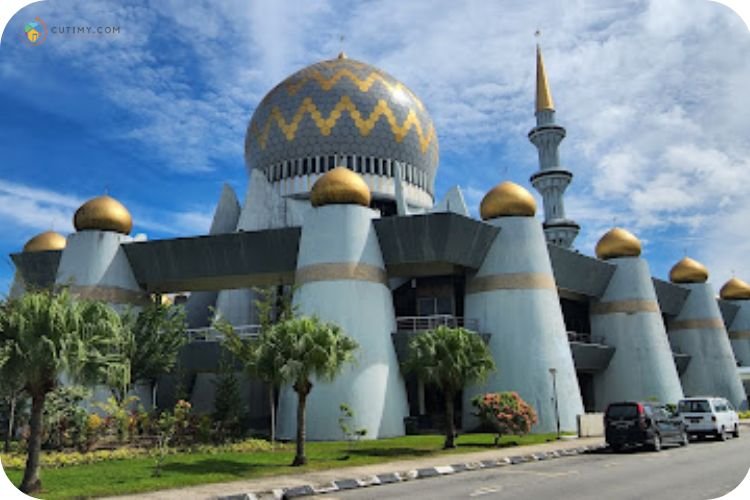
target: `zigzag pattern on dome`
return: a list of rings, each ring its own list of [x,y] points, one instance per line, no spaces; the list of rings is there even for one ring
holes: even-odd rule
[[[413,127],[418,137],[421,151],[424,154],[435,136],[434,126],[430,125],[426,135],[414,111],[410,110],[404,122],[399,125],[395,115],[385,100],[380,99],[368,117],[365,120],[349,96],[342,96],[327,118],[323,117],[311,97],[305,97],[291,120],[287,122],[277,105],[273,108],[266,122],[260,130],[254,122],[251,127],[250,132],[258,143],[261,150],[265,149],[271,126],[275,123],[284,134],[288,142],[294,140],[300,121],[308,112],[323,137],[329,135],[344,111],[348,112],[362,136],[368,136],[381,116],[385,116],[396,141],[400,143]]]
[[[299,80],[290,82],[285,85],[288,94],[294,96],[306,84],[310,81],[316,81],[321,89],[327,92],[331,90],[338,81],[345,77],[349,78],[361,92],[367,93],[375,82],[380,82],[390,93],[403,92],[407,93],[415,102],[421,111],[425,108],[420,99],[407,87],[400,82],[393,84],[389,82],[389,78],[385,77],[377,71],[372,71],[363,79],[358,76],[346,67],[337,71],[332,76],[327,77],[317,70],[311,70],[301,78]],[[364,64],[357,63],[364,67]],[[327,63],[335,63],[331,61]]]

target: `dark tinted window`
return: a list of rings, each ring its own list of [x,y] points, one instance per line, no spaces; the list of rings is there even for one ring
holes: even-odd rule
[[[711,409],[708,400],[695,400],[693,401],[682,401],[679,403],[678,410],[681,413],[710,413]]]
[[[638,410],[637,405],[633,404],[629,404],[625,405],[610,405],[607,409],[607,416],[610,418],[634,418],[638,416]]]

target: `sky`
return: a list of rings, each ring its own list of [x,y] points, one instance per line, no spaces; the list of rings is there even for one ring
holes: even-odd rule
[[[402,1],[241,0],[49,1],[28,5],[11,19],[0,46],[0,296],[9,289],[14,269],[9,257],[34,235],[49,229],[71,233],[73,212],[87,199],[107,192],[124,203],[134,216],[134,234],[151,239],[206,234],[223,183],[231,184],[242,201],[249,181],[242,154],[246,127],[258,102],[280,80],[309,64],[334,57],[343,48],[350,57],[373,64],[405,83],[421,98],[435,121],[441,152],[436,187],[438,201],[453,185],[460,185],[474,215],[484,193],[503,180],[511,180],[533,190],[528,180],[538,167],[536,151],[526,137],[534,122],[535,43],[538,30],[559,123],[568,130],[560,149],[561,163],[575,175],[565,197],[567,215],[582,226],[574,246],[582,253],[592,255],[597,240],[613,225],[625,227],[641,238],[653,275],[665,279],[674,263],[687,254],[708,266],[716,290],[733,275],[750,281],[750,126],[750,56],[750,32],[739,16],[725,6],[705,0]],[[41,45],[24,43],[24,26],[39,16],[50,31]],[[116,33],[85,35],[59,33],[65,27],[117,27]]]

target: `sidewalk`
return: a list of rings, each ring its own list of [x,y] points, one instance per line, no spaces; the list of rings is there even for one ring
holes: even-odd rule
[[[126,496],[112,497],[120,500],[150,499],[154,500],[173,499],[185,500],[202,499],[213,499],[231,496],[237,499],[253,498],[244,495],[254,493],[260,496],[273,498],[271,492],[275,491],[280,498],[280,490],[287,490],[287,496],[292,497],[295,492],[301,494],[310,494],[326,485],[332,485],[334,490],[361,486],[363,482],[369,484],[379,484],[385,482],[393,482],[408,478],[426,477],[473,468],[466,465],[479,464],[476,468],[498,466],[497,462],[506,463],[514,463],[527,456],[534,455],[542,457],[551,452],[571,451],[584,447],[595,448],[604,444],[603,437],[567,439],[548,443],[459,454],[446,455],[390,462],[364,466],[347,467],[318,471],[220,483],[207,484],[193,487],[142,493]]]

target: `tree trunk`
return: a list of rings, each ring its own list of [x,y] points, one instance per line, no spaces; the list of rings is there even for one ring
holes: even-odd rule
[[[10,413],[8,423],[8,427],[4,445],[4,453],[10,453],[10,444],[13,436],[15,424],[15,413],[17,401],[17,392],[13,391],[11,395],[10,402]]]
[[[311,388],[311,382],[304,380],[306,381],[296,383],[294,388],[298,395],[297,422],[296,447],[296,454],[292,464],[292,466],[298,466],[305,465],[307,462],[304,449],[305,441],[305,418],[306,400]]]
[[[270,415],[270,420],[271,438],[272,450],[275,446],[275,393],[273,384],[269,384],[269,393]]]
[[[157,397],[158,381],[154,380],[152,384],[152,411],[156,411],[157,409]]]
[[[444,449],[455,448],[455,440],[454,442],[455,435],[454,412],[454,395],[453,391],[447,390],[445,392],[445,416],[446,420],[445,427],[445,438]]]
[[[45,394],[45,393],[32,394],[32,403],[30,421],[30,432],[28,444],[28,452],[26,465],[22,482],[19,489],[24,493],[29,494],[39,491],[41,488],[41,482],[39,478],[39,465],[42,434],[42,418],[45,400]]]

